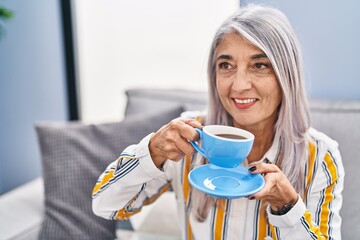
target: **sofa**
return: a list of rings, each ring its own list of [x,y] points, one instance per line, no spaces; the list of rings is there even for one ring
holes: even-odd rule
[[[91,190],[97,178],[110,162],[116,159],[121,150],[132,143],[136,143],[149,133],[155,131],[170,120],[177,117],[184,111],[202,111],[206,108],[207,94],[203,92],[176,89],[172,90],[164,89],[131,89],[126,91],[127,103],[123,121],[90,125],[79,122],[36,122],[35,127],[37,133],[41,158],[43,173],[41,177],[0,196],[0,239],[136,239],[180,239],[180,231],[177,222],[177,212],[173,193],[169,192],[165,194],[153,204],[143,208],[143,210],[126,221],[116,221],[100,219],[91,212]],[[310,103],[311,107],[312,126],[337,140],[341,151],[346,174],[341,215],[343,219],[342,228],[343,239],[352,239],[360,234],[360,228],[354,227],[360,225],[360,205],[356,203],[360,195],[360,176],[357,172],[360,167],[360,161],[357,146],[360,141],[360,101],[320,100],[311,99]],[[150,216],[158,216],[155,221]]]

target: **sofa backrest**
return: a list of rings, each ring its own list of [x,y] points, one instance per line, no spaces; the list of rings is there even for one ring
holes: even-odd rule
[[[353,239],[353,236],[360,236],[360,228],[354,227],[360,225],[360,204],[357,203],[360,196],[360,173],[356,173],[360,168],[360,155],[357,151],[360,141],[360,101],[319,100],[310,100],[311,118],[311,126],[323,132],[338,142],[345,170],[345,184],[343,194],[343,206],[341,210],[341,215],[343,220],[342,227],[342,231],[343,239]],[[137,114],[160,111],[165,108],[170,108],[176,106],[181,106],[186,110],[202,110],[206,109],[207,103],[207,93],[194,91],[182,90],[138,89],[133,89],[126,92],[128,100],[125,117]]]
[[[129,117],[134,115],[141,114],[145,115],[149,113],[154,113],[180,106],[183,107],[184,111],[201,110],[206,109],[207,99],[207,93],[202,91],[198,91],[178,90],[174,89],[170,90],[158,89],[132,89],[126,91],[127,101],[125,112],[125,118]]]
[[[311,112],[312,126],[318,130],[324,132],[330,137],[334,139],[339,143],[339,147],[345,170],[345,181],[343,195],[343,206],[341,210],[341,215],[343,220],[342,227],[342,235],[343,239],[354,239],[354,236],[360,236],[360,228],[354,226],[360,226],[360,204],[358,203],[360,196],[360,173],[357,172],[360,170],[360,153],[357,151],[360,143],[360,101],[347,101],[325,100],[311,100]]]

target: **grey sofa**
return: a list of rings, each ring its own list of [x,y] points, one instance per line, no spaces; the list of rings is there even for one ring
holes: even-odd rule
[[[124,146],[137,142],[149,132],[154,131],[171,119],[177,117],[183,110],[202,110],[206,109],[207,93],[182,90],[131,89],[126,92],[128,98],[125,114],[125,118],[122,122],[87,125],[80,123],[37,123],[36,128],[38,133],[43,165],[43,178],[39,178],[0,197],[0,225],[2,229],[0,233],[0,239],[99,239],[99,236],[106,236],[100,239],[149,239],[180,239],[179,232],[175,225],[167,223],[177,221],[175,205],[170,201],[173,197],[170,193],[159,200],[162,207],[154,205],[129,221],[117,223],[100,219],[92,215],[90,205],[91,188],[94,184],[98,176],[109,162],[115,159]],[[356,227],[360,224],[360,206],[357,202],[360,195],[360,176],[357,172],[360,167],[359,155],[357,151],[357,146],[360,141],[360,101],[311,100],[312,126],[324,132],[339,142],[346,173],[343,206],[341,213],[343,219],[342,230],[343,239],[352,239],[360,234],[360,229]],[[156,223],[146,218],[149,212],[158,214],[163,217]],[[73,191],[79,187],[84,191]],[[164,224],[169,224],[168,228],[164,228]],[[132,238],[134,233],[138,236]]]

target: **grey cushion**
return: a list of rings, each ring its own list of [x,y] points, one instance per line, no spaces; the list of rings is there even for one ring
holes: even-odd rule
[[[137,142],[149,133],[155,131],[170,120],[179,116],[183,110],[181,106],[152,116],[145,116],[127,119],[121,122],[92,125],[86,125],[78,122],[72,123],[40,123],[36,125],[42,158],[44,184],[45,190],[45,218],[39,239],[115,239],[115,222],[102,219],[94,215],[91,208],[91,195],[93,187],[97,179],[111,161],[115,160],[124,148]]]
[[[131,89],[126,91],[127,99],[127,103],[125,111],[125,117],[146,113],[155,113],[160,111],[178,106],[183,107],[185,111],[202,110],[206,108],[207,104],[207,93],[202,91],[175,90],[147,89]]]
[[[360,228],[354,226],[360,226],[360,205],[357,203],[360,196],[360,174],[358,173],[360,168],[360,162],[358,148],[360,141],[360,101],[335,101],[313,100],[311,103],[312,126],[328,135],[339,143],[339,147],[345,170],[345,182],[343,194],[343,206],[341,210],[341,216],[343,217],[342,230],[342,235],[343,239],[354,239],[354,236],[360,236]]]

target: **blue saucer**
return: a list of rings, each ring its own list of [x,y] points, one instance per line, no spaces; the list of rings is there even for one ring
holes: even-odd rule
[[[210,164],[205,164],[207,165],[200,166],[190,171],[188,178],[191,185],[199,190],[208,194],[215,197],[232,199],[233,198],[238,198],[248,196],[253,194],[257,192],[262,189],[265,184],[265,181],[262,175],[258,174],[253,174],[249,173],[247,168],[240,166],[233,168],[223,168]]]

